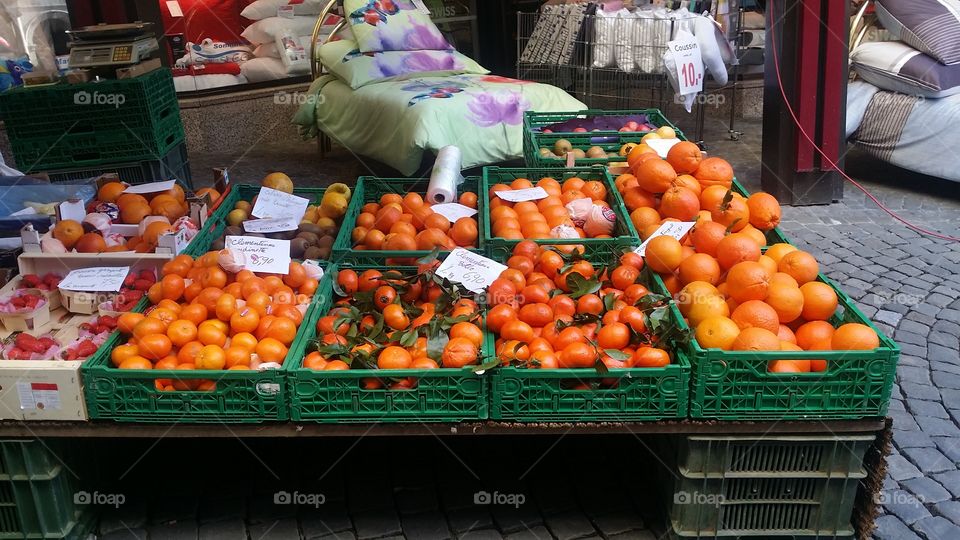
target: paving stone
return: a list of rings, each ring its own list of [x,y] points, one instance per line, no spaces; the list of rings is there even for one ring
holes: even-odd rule
[[[450,526],[455,533],[460,533],[471,530],[488,528],[493,526],[493,517],[486,507],[476,506],[471,507],[447,511],[446,515]]]
[[[908,344],[897,342],[901,347],[901,355],[898,361],[898,370],[900,366],[921,368],[928,369],[933,369],[929,362],[925,357],[925,353],[916,356],[902,352],[902,347],[911,346]]]
[[[899,323],[903,316],[903,314],[892,311],[888,309],[880,309],[874,317],[875,320],[889,325],[895,327]]]
[[[200,524],[198,534],[199,540],[234,540],[238,538],[246,538],[247,534],[246,526],[242,518],[233,518]]]
[[[940,388],[960,389],[960,376],[943,372],[936,372],[930,376],[936,385]]]
[[[902,382],[900,385],[902,391],[905,396],[915,398],[934,401],[938,401],[941,397],[938,389],[929,384],[924,385],[910,382]]]
[[[941,516],[932,516],[920,520],[914,524],[914,529],[929,540],[953,539],[960,538],[960,527],[952,523],[947,519]]]
[[[957,346],[958,340],[957,336],[949,333],[937,331],[934,326],[934,330],[929,334],[928,338],[929,344],[935,344],[942,345],[948,348],[955,347]]]
[[[897,489],[900,487],[899,483],[894,480],[888,475],[886,475],[883,482],[882,487],[882,491],[891,491]]]
[[[960,364],[953,363],[949,363],[934,361],[930,361],[929,364],[932,371],[940,371],[948,373],[956,374],[960,374]]]
[[[300,538],[300,534],[296,518],[285,518],[271,522],[266,522],[250,526],[249,531],[250,537],[262,540],[287,540]]]
[[[440,540],[445,540],[451,538],[451,534],[448,528],[446,520],[442,513],[434,511],[410,515],[407,515],[402,518],[402,527],[404,535],[408,538]]]
[[[607,536],[636,530],[643,529],[645,525],[643,520],[639,513],[635,511],[619,511],[616,512],[592,516],[593,521],[600,532]]]
[[[930,504],[951,499],[951,494],[946,489],[933,479],[926,477],[920,477],[906,480],[902,482],[902,485],[916,496],[918,500],[925,504]],[[931,472],[924,470],[925,474]]]
[[[494,505],[491,509],[494,521],[499,529],[506,533],[527,529],[535,525],[543,523],[543,519],[536,506],[529,503],[517,507],[506,505]]]
[[[546,517],[546,525],[557,540],[569,540],[583,537],[596,532],[590,520],[583,514],[579,512],[570,511]]]
[[[890,411],[906,411],[903,401],[898,399],[891,399],[889,403],[888,407]]]
[[[114,530],[98,536],[98,540],[142,540],[147,538],[147,531],[142,528],[132,528],[128,529],[124,528],[125,529]]]
[[[920,431],[897,431],[894,435],[894,441],[897,446],[902,449],[908,448],[935,447],[934,441],[927,435]]]
[[[925,303],[941,308],[945,307],[951,303],[953,299],[945,295],[938,293],[932,293],[925,298]]]
[[[960,501],[952,500],[938,502],[934,507],[936,513],[946,518],[954,524],[960,524]]]
[[[503,536],[500,532],[494,529],[484,529],[480,530],[472,530],[458,536],[458,540],[502,540]]]
[[[955,498],[960,496],[960,470],[954,469],[945,472],[932,474],[931,477],[949,491]]]
[[[540,525],[527,530],[521,531],[507,535],[506,540],[547,540],[553,538],[549,530],[547,530],[544,526]]]
[[[306,508],[301,510],[300,519],[301,528],[305,537],[310,538],[319,537],[347,530],[353,527],[346,505],[342,502],[329,502],[317,508]]]
[[[407,514],[431,511],[439,508],[437,496],[435,488],[431,486],[413,489],[405,489],[397,491],[394,496],[397,508],[401,514]]]
[[[960,440],[950,437],[935,437],[931,437],[934,441],[938,448],[947,458],[956,463],[960,463]]]
[[[909,479],[922,476],[921,472],[911,463],[907,459],[900,455],[891,455],[887,457],[888,472],[890,477],[899,482]]]
[[[366,510],[352,514],[353,522],[358,538],[362,539],[369,538],[376,538],[389,535],[401,533],[401,528],[399,520],[395,511],[391,508],[382,508],[374,510]]]
[[[196,521],[190,520],[182,520],[169,523],[163,523],[152,525],[148,530],[150,540],[196,540],[198,537],[198,529]]]
[[[883,505],[887,512],[896,516],[905,523],[909,525],[919,520],[930,516],[931,514],[915,496],[908,492],[903,490],[895,490],[891,492],[883,494]]]
[[[946,411],[941,403],[934,401],[927,401],[916,399],[910,399],[908,398],[906,402],[908,408],[915,416],[929,416],[939,418],[948,418]]]
[[[916,421],[912,414],[905,411],[896,411],[892,410],[888,412],[888,416],[892,419],[894,430],[903,431],[916,431],[920,430],[920,426]]]
[[[926,367],[919,368],[899,365],[897,370],[897,374],[901,381],[918,383],[919,384],[929,384],[931,381],[931,376],[928,368]]]
[[[611,540],[662,540],[648,530],[643,530],[641,531],[634,531],[615,535],[608,537]]]
[[[924,417],[917,417],[916,420],[924,432],[932,436],[947,436],[960,438],[960,429],[951,421],[938,418]]]
[[[928,329],[924,336],[929,335],[930,330],[936,319],[934,315],[929,315],[912,310],[906,314],[904,320],[900,322],[902,323],[907,321],[916,322],[923,325]]]

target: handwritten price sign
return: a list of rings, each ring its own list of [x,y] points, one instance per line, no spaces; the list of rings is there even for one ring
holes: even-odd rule
[[[437,275],[448,279],[452,282],[460,283],[471,292],[482,293],[507,267],[490,259],[461,248],[455,248],[436,271]]]
[[[123,267],[93,267],[74,270],[66,275],[59,285],[60,289],[71,291],[98,292],[118,292],[130,270],[129,266]]]
[[[695,224],[695,222],[665,222],[638,247],[634,251],[642,256],[645,256],[645,251],[647,246],[652,239],[661,236],[669,236],[673,237],[679,241],[682,240]]]
[[[225,240],[225,248],[244,254],[244,268],[256,272],[287,274],[289,271],[290,260],[290,240],[279,240],[255,237],[239,236],[227,236]]]
[[[309,204],[309,200],[305,198],[293,195],[266,187],[262,187],[258,195],[256,203],[251,213],[254,217],[261,218],[273,218],[292,217],[298,220],[302,218]]]

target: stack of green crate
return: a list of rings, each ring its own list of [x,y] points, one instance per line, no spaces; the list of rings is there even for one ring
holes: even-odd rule
[[[18,166],[26,172],[84,169],[106,165],[114,166],[136,162],[160,162],[186,140],[170,69],[159,69],[135,78],[75,84],[62,83],[40,87],[19,87],[0,95],[0,117],[4,122]],[[160,178],[150,178],[143,181],[152,181]]]
[[[753,537],[774,538],[789,537],[852,538],[854,531],[851,518],[861,479],[867,477],[863,466],[865,453],[875,439],[874,435],[812,435],[808,436],[689,436],[680,438],[677,459],[664,484],[673,488],[664,492],[673,536],[681,538],[732,538]]]
[[[63,462],[66,456],[65,446],[52,441],[10,439],[0,441],[0,539],[51,539],[82,538],[88,531],[94,507],[89,506],[88,493],[78,489],[80,479],[76,477],[76,472]]]

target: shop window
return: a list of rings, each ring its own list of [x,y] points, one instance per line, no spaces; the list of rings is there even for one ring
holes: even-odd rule
[[[22,0],[18,2],[0,2],[0,89],[19,81],[18,72],[33,70],[55,70],[62,67],[68,53],[66,32],[70,27],[70,21],[65,0]]]

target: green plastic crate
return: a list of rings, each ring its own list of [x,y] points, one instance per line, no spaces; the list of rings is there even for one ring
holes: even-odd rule
[[[430,179],[384,178],[366,176],[358,178],[346,215],[334,245],[333,256],[337,261],[346,261],[355,264],[382,265],[390,259],[401,263],[410,264],[417,259],[430,254],[429,250],[400,251],[382,250],[354,250],[351,236],[363,206],[368,203],[379,202],[382,196],[389,193],[395,193],[402,196],[408,193],[418,193],[425,197]],[[478,191],[480,179],[476,177],[466,177],[464,182],[457,187],[457,198],[465,192],[473,192],[478,194],[478,214],[483,215],[485,202]],[[483,244],[483,236],[478,225],[478,246],[469,250],[478,253],[484,253]]]
[[[670,515],[673,532],[680,537],[759,537],[766,538],[808,536],[832,538],[836,536],[848,536],[854,533],[851,520],[860,481],[867,474],[861,470],[857,475],[844,478],[799,478],[787,476],[739,478],[689,478],[681,476],[676,479]]]
[[[736,478],[769,477],[780,475],[796,478],[861,478],[865,454],[876,439],[875,435],[767,435],[762,437],[738,436],[710,436],[681,436],[677,453],[678,471],[687,478]]]
[[[87,167],[47,168],[40,171],[48,177],[52,183],[68,183],[74,181],[91,179],[107,173],[116,173],[121,181],[131,184],[139,184],[172,179],[177,179],[188,188],[193,189],[192,177],[185,142],[180,142],[161,158],[128,162],[99,163]]]
[[[123,341],[119,332],[114,332],[102,346],[80,367],[84,380],[84,392],[90,418],[128,422],[163,423],[175,422],[190,423],[261,423],[267,421],[287,420],[289,416],[286,378],[289,366],[302,359],[302,343],[313,330],[310,322],[323,297],[318,293],[313,297],[281,368],[261,371],[199,370],[186,372],[173,370],[122,370],[114,368],[110,362],[110,352]],[[212,391],[158,391],[155,385],[155,379],[216,380],[216,388]],[[150,307],[148,300],[144,297],[132,311],[142,313]],[[207,248],[191,243],[196,252],[190,254],[196,257]]]
[[[469,367],[458,369],[445,368],[428,370],[369,370],[317,371],[301,367],[307,349],[302,347],[290,369],[289,387],[291,420],[340,423],[453,422],[488,418],[489,405],[487,375],[478,375]],[[317,307],[303,345],[316,338],[316,322],[328,312],[333,302],[332,282],[339,268],[351,268],[359,272],[372,268],[383,270],[383,265],[355,265],[351,263],[341,263],[330,270],[330,276],[318,296],[324,298]],[[360,386],[365,378],[392,378],[418,377],[418,387],[408,390],[364,389]],[[480,357],[492,356],[493,342],[491,334],[485,331],[486,336]]]
[[[62,465],[50,448],[55,448],[64,456],[64,446],[52,441],[15,439],[0,441],[4,471],[0,478],[0,539],[59,539],[71,537],[81,528],[78,524],[92,511],[78,504],[76,482],[71,471]]]
[[[498,183],[509,184],[515,179],[526,178],[535,184],[539,180],[546,177],[554,178],[561,182],[573,177],[579,177],[586,181],[595,180],[602,181],[608,189],[607,201],[617,217],[613,238],[593,239],[543,239],[534,241],[541,245],[580,245],[602,260],[608,260],[612,257],[621,255],[625,249],[638,246],[640,242],[639,236],[630,218],[622,199],[606,169],[600,165],[591,168],[549,169],[521,169],[490,167],[485,167],[480,190],[483,209],[480,213],[480,234],[483,240],[485,249],[491,258],[498,261],[506,261],[519,240],[509,240],[493,236],[487,201],[491,186]]]
[[[185,138],[171,72],[165,68],[135,78],[72,85],[60,84],[42,87],[23,87],[14,89],[0,96],[0,116],[4,119],[18,166],[25,171],[87,167],[105,163],[118,163],[159,159]]]
[[[227,216],[234,208],[235,204],[240,201],[251,201],[259,192],[262,186],[250,184],[231,184],[228,189],[223,195],[221,200],[203,227],[188,247],[189,254],[198,257],[207,251],[212,242],[220,236],[228,225]],[[305,198],[309,199],[311,205],[319,205],[326,188],[295,188],[293,194]]]
[[[835,288],[839,302],[838,313],[829,321],[835,326],[849,322],[865,324],[874,329],[880,338],[880,347],[871,351],[791,351],[749,352],[702,348],[693,336],[682,349],[692,365],[692,393],[690,407],[690,417],[733,420],[813,419],[854,419],[885,416],[888,407],[900,352],[898,346],[878,329],[833,282],[821,274],[817,279]],[[823,359],[827,361],[827,371],[793,374],[767,373],[768,361],[779,360]],[[655,283],[661,294],[668,294],[661,282]],[[679,324],[688,327],[682,319]]]
[[[541,158],[538,149],[542,147],[552,148],[555,142],[560,139],[568,139],[574,148],[585,150],[593,146],[599,146],[608,151],[618,151],[622,145],[630,142],[639,143],[643,136],[650,132],[625,132],[613,131],[581,132],[565,132],[543,133],[543,129],[554,124],[578,118],[586,118],[600,116],[629,116],[646,115],[649,123],[659,127],[667,126],[673,128],[680,140],[687,140],[683,133],[663,115],[659,109],[642,109],[638,110],[587,110],[572,112],[541,112],[527,111],[524,115],[524,154],[527,167],[566,167],[566,159]],[[577,159],[576,166],[581,167],[596,165],[604,165],[626,159],[598,158]]]

